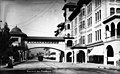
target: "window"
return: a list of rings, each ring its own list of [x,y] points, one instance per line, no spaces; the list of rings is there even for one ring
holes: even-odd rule
[[[79,39],[79,44],[82,44],[82,38]]]
[[[87,7],[87,14],[90,14],[92,11],[92,3],[90,3]]]
[[[72,40],[68,40],[67,42],[67,46],[72,46],[73,43]]]
[[[101,0],[95,0],[95,7],[97,7],[101,5]]]
[[[85,9],[84,7],[81,11],[82,17],[85,16]]]
[[[67,28],[70,29],[70,24],[69,25],[68,23]]]
[[[95,13],[95,21],[96,23],[100,21],[101,19],[101,10],[99,10],[99,11]]]
[[[99,20],[101,20],[101,10],[99,10]]]
[[[77,35],[77,28],[75,28],[75,35]]]
[[[73,31],[71,31],[71,36],[73,36]]]
[[[71,29],[73,29],[73,22],[71,22]]]
[[[101,28],[99,31],[99,37],[100,35],[99,39],[101,40]]]
[[[100,29],[96,31],[95,30],[96,37],[96,41],[101,40],[101,29]]]
[[[116,13],[120,13],[120,8],[117,8],[116,11]]]
[[[115,12],[115,8],[110,8],[110,15],[113,15]]]
[[[91,17],[87,19],[88,27],[92,26],[92,17]]]
[[[80,23],[79,28],[79,33],[82,29],[82,25]]]
[[[83,21],[82,26],[83,24],[83,30],[85,27],[85,21]]]
[[[85,44],[85,36],[83,36],[83,43],[81,44]]]
[[[75,26],[77,26],[77,16],[75,19]]]
[[[82,19],[82,14],[80,12],[79,17],[79,21],[83,20]]]
[[[79,27],[79,31],[80,31],[85,28],[85,20],[83,21],[81,21]]]
[[[91,43],[92,41],[92,33],[88,34],[88,43]]]
[[[85,44],[85,36],[81,36],[81,38],[79,40],[79,44]]]
[[[67,37],[70,37],[70,33],[69,34],[68,32]]]

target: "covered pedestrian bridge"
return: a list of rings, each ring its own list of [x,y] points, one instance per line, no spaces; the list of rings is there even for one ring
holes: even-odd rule
[[[63,62],[64,61],[63,57],[65,57],[61,54],[64,54],[65,48],[65,39],[61,37],[32,37],[34,36],[30,37],[30,36],[25,39],[25,41],[26,45],[27,44],[29,50],[32,50],[42,48],[52,49],[56,51],[52,51],[50,52],[55,52],[56,54],[56,61],[60,61]]]

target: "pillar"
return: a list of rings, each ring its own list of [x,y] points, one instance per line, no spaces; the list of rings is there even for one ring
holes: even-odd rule
[[[85,63],[87,63],[87,51],[85,51]]]
[[[107,65],[107,50],[105,48],[104,55],[104,65]]]
[[[115,39],[117,39],[117,29],[115,29]]]
[[[66,52],[64,52],[64,61],[66,64],[67,57],[66,56]]]
[[[72,63],[74,63],[74,49],[72,52]]]
[[[75,50],[74,53],[74,63],[77,63],[77,55],[76,57],[77,52]]]

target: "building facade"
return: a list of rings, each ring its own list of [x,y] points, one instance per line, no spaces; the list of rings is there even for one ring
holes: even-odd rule
[[[120,0],[95,0],[83,1],[79,0],[77,4],[77,7],[73,13],[68,17],[71,23],[71,35],[74,37],[73,42],[74,46],[73,44],[74,49],[81,49],[81,47],[85,47],[87,49],[83,49],[85,53],[85,57],[84,58],[88,61],[86,62],[100,63],[107,64],[111,64],[116,66],[119,65],[120,57],[120,36],[119,38],[120,33],[119,29],[120,27],[119,23],[120,17]],[[76,61],[76,57],[74,60]],[[76,53],[75,56],[77,55]]]

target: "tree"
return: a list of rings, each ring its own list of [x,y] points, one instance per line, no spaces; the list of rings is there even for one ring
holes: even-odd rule
[[[6,55],[9,47],[9,45],[10,33],[9,34],[10,28],[9,30],[8,25],[5,21],[4,28],[2,30],[0,38],[0,57],[4,56],[8,56]]]

